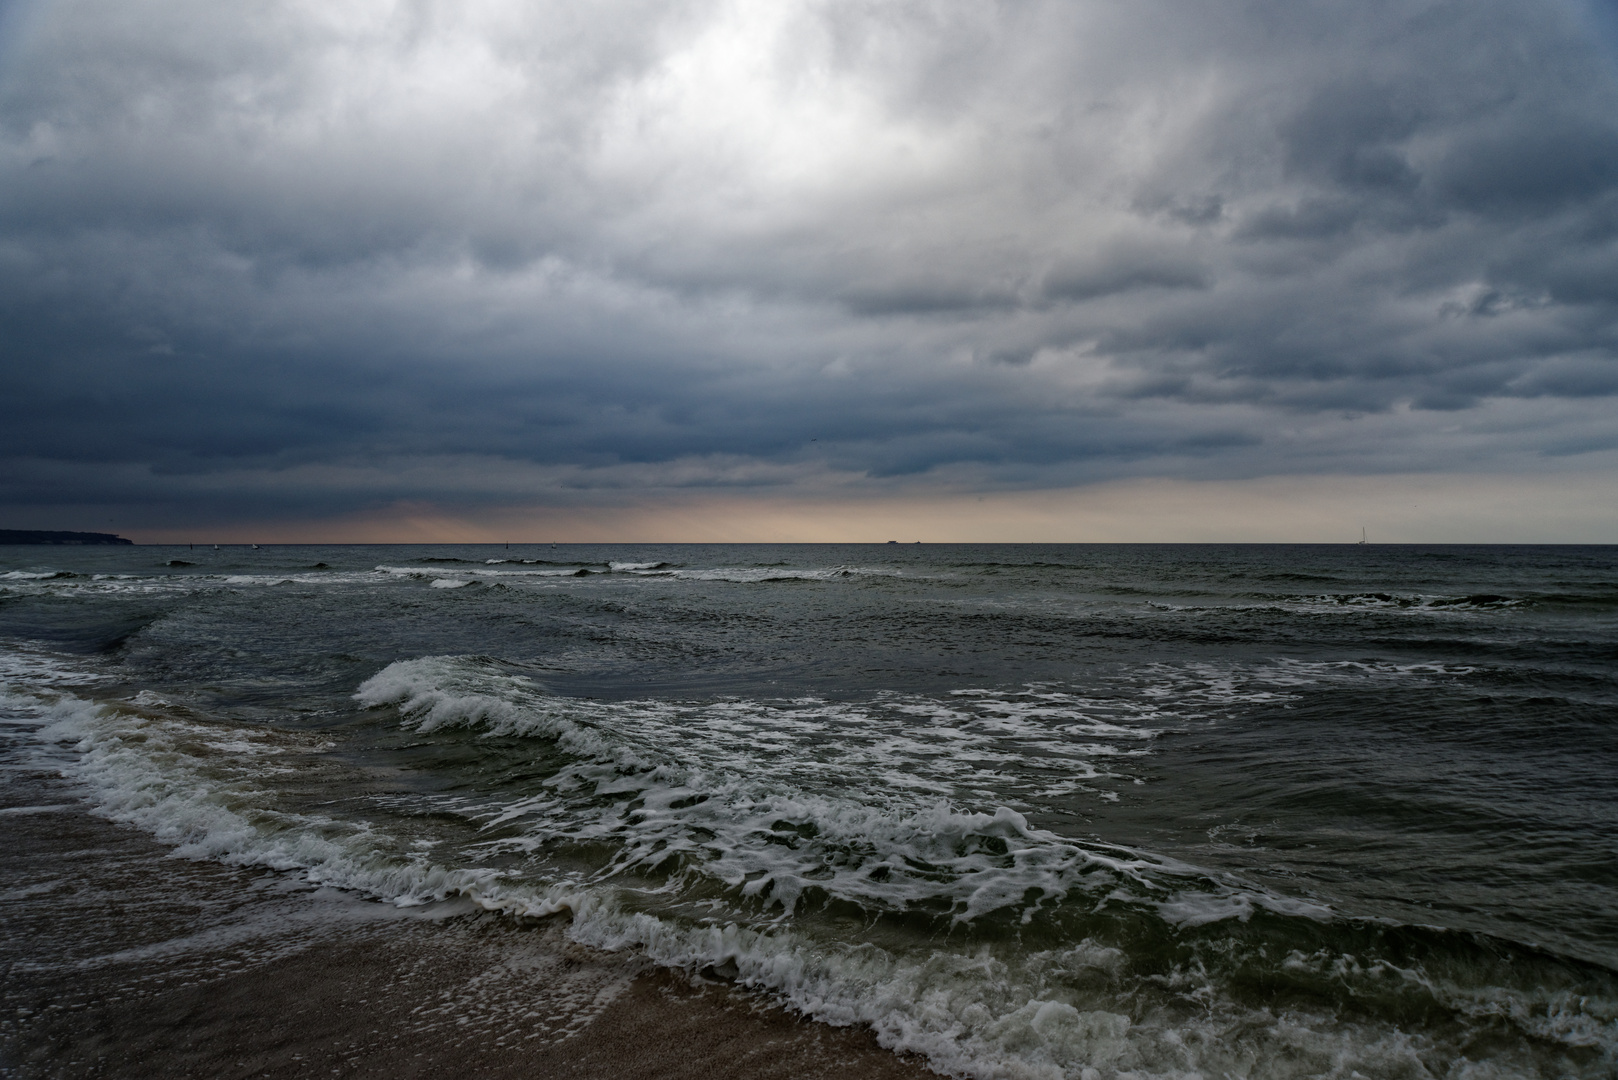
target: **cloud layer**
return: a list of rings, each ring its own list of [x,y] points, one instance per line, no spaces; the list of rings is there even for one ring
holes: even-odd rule
[[[20,520],[113,505],[135,525],[328,518],[404,504],[445,508],[631,505],[684,492],[775,500],[1041,490],[1136,477],[1227,480],[1272,475],[1610,471],[1618,459],[1618,47],[1600,9],[1569,2],[863,2],[738,3],[264,2],[225,6],[180,0],[51,0],[0,8],[0,504]]]

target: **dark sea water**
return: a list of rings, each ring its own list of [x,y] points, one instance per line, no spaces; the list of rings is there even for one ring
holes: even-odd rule
[[[1618,548],[1244,545],[545,546],[0,548],[0,706],[8,760],[54,754],[84,805],[196,858],[273,868],[403,906],[459,895],[515,917],[564,917],[575,941],[731,978],[826,1022],[869,1024],[887,1047],[922,1054],[937,1071],[975,1077],[1610,1077],[1618,1074]]]

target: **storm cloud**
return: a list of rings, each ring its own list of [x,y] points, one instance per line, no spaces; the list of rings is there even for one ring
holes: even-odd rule
[[[518,3],[37,0],[0,7],[0,503],[21,528],[112,507],[133,527],[329,518],[398,505],[456,508],[618,505],[687,491],[765,498],[1044,490],[1134,479],[1611,470],[1618,458],[1618,39],[1603,7],[1550,0],[1439,2],[1080,2]]]

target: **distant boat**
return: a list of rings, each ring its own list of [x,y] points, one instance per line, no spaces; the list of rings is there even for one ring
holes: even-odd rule
[[[252,544],[251,547],[254,550],[259,550],[259,545],[255,544]]]
[[[1356,543],[1362,545],[1367,544],[1367,541],[1364,527],[1362,527],[1362,539]]]

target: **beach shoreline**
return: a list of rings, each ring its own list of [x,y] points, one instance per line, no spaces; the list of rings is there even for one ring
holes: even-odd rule
[[[1,808],[8,841],[0,860],[0,1074],[10,1077],[426,1077],[454,1072],[485,1077],[844,1077],[895,1080],[933,1075],[918,1062],[882,1050],[870,1031],[817,1024],[725,982],[658,968],[639,955],[601,952],[567,940],[562,918],[524,923],[475,909],[465,901],[403,909],[305,883],[300,875],[179,859],[145,834],[88,814],[67,784],[45,773],[23,770],[9,778]]]

